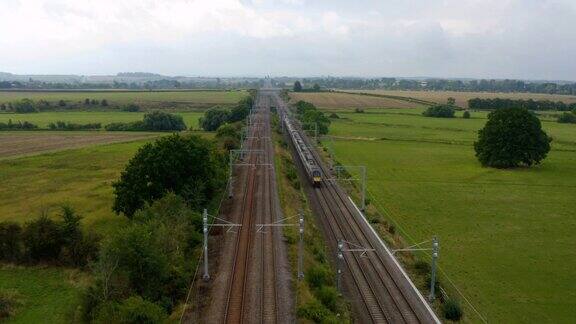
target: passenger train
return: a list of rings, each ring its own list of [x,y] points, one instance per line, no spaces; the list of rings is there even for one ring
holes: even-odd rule
[[[312,153],[302,138],[300,132],[295,128],[293,124],[288,117],[284,117],[284,124],[292,142],[298,153],[299,157],[303,164],[308,178],[311,182],[314,187],[320,187],[322,180],[322,173],[320,168],[317,164],[313,157]]]

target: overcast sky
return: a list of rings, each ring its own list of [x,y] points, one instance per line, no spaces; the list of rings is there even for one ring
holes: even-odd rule
[[[545,79],[554,80],[576,80],[576,0],[382,0],[378,1],[346,0],[198,0],[0,0],[0,71],[23,74],[112,74],[125,71],[145,71],[171,75],[208,76],[260,76],[268,74],[276,76],[408,76]]]

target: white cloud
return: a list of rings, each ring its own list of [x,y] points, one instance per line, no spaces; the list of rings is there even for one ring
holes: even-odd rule
[[[367,0],[359,3],[340,0],[163,0],[0,0],[0,70],[23,73],[111,73],[120,70],[141,70],[177,74],[293,74],[405,75],[505,77],[575,79],[576,64],[573,58],[576,53],[576,4],[570,0],[391,0],[387,1]]]

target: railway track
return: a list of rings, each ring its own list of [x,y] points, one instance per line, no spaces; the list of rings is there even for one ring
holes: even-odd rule
[[[236,234],[232,256],[233,260],[228,281],[225,290],[224,316],[217,322],[234,323],[292,323],[291,304],[291,294],[288,284],[290,276],[283,265],[287,264],[279,229],[275,227],[266,227],[258,228],[256,224],[270,224],[280,219],[273,165],[273,149],[271,141],[270,112],[270,96],[258,94],[251,118],[251,123],[243,148],[251,151],[245,157],[245,184],[237,184],[242,187],[242,198],[234,202],[242,204],[239,215],[238,222],[242,225]]]
[[[363,216],[352,203],[347,194],[333,181],[326,181],[331,173],[322,160],[305,134],[301,132],[302,137],[307,143],[317,165],[321,168],[324,180],[321,186],[317,188],[307,185],[306,189],[312,203],[313,210],[320,219],[326,236],[329,241],[334,256],[337,251],[337,242],[341,240],[370,251],[364,256],[352,251],[344,252],[344,285],[351,298],[355,314],[361,322],[386,323],[438,323],[439,320],[390,254],[382,245],[369,226],[362,218]],[[286,104],[276,95],[277,107],[281,109],[287,109]],[[302,162],[295,156],[301,170],[303,167]],[[303,182],[309,184],[306,178]]]

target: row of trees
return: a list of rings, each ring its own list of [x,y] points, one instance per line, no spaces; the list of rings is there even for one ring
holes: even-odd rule
[[[108,131],[181,131],[187,128],[183,120],[182,116],[159,111],[157,111],[144,114],[143,121],[127,122],[118,122],[109,124],[104,127]]]
[[[64,100],[60,100],[54,103],[46,100],[40,100],[36,101],[29,99],[26,98],[13,102],[4,103],[0,104],[0,111],[12,112],[19,113],[33,113],[43,111],[49,111],[60,108],[68,107],[71,104]],[[96,106],[107,107],[109,106],[108,101],[104,99],[100,101],[93,99],[85,99],[84,104],[86,106]]]
[[[90,232],[86,233],[82,230],[80,224],[81,218],[70,206],[61,206],[58,221],[48,217],[48,213],[44,212],[36,219],[22,225],[12,222],[0,222],[0,261],[26,264],[47,263],[54,263],[67,266],[84,267],[91,261],[95,259],[97,254],[99,237]]]
[[[29,130],[36,129],[39,127],[38,126],[32,123],[25,121],[24,122],[18,121],[17,123],[13,123],[11,119],[10,120],[9,118],[8,123],[4,123],[0,122],[0,130]]]
[[[328,133],[331,122],[329,118],[325,116],[325,114],[316,108],[314,104],[300,100],[294,104],[298,118],[302,123],[303,128],[308,129],[312,129],[315,127],[317,128],[318,134],[326,134]]]
[[[559,94],[572,95],[576,94],[576,83],[532,82],[517,80],[490,80],[486,79],[474,80],[425,79],[421,80],[393,78],[363,78],[341,77],[329,77],[327,78],[311,78],[302,80],[304,84],[317,84],[323,88],[332,89],[376,89],[399,90],[457,91],[480,92],[512,92],[535,93]]]
[[[455,115],[455,109],[453,105],[436,105],[428,107],[422,114],[422,115],[427,117],[448,118],[453,118]]]
[[[240,100],[237,105],[230,109],[219,107],[212,108],[206,111],[203,117],[199,118],[199,124],[201,128],[207,131],[215,131],[222,125],[226,123],[232,123],[242,121],[247,117],[254,102],[253,94]]]
[[[68,122],[60,121],[56,121],[58,122],[52,122],[48,124],[49,129],[54,130],[91,130],[98,129],[102,128],[101,123],[94,123],[80,124]]]
[[[468,105],[470,109],[479,110],[492,110],[506,108],[524,108],[528,110],[539,111],[547,111],[551,110],[560,111],[565,111],[576,110],[576,103],[568,104],[560,101],[556,102],[545,100],[540,100],[536,101],[531,99],[526,100],[520,99],[515,100],[511,99],[495,98],[491,99],[473,98],[468,101]]]

